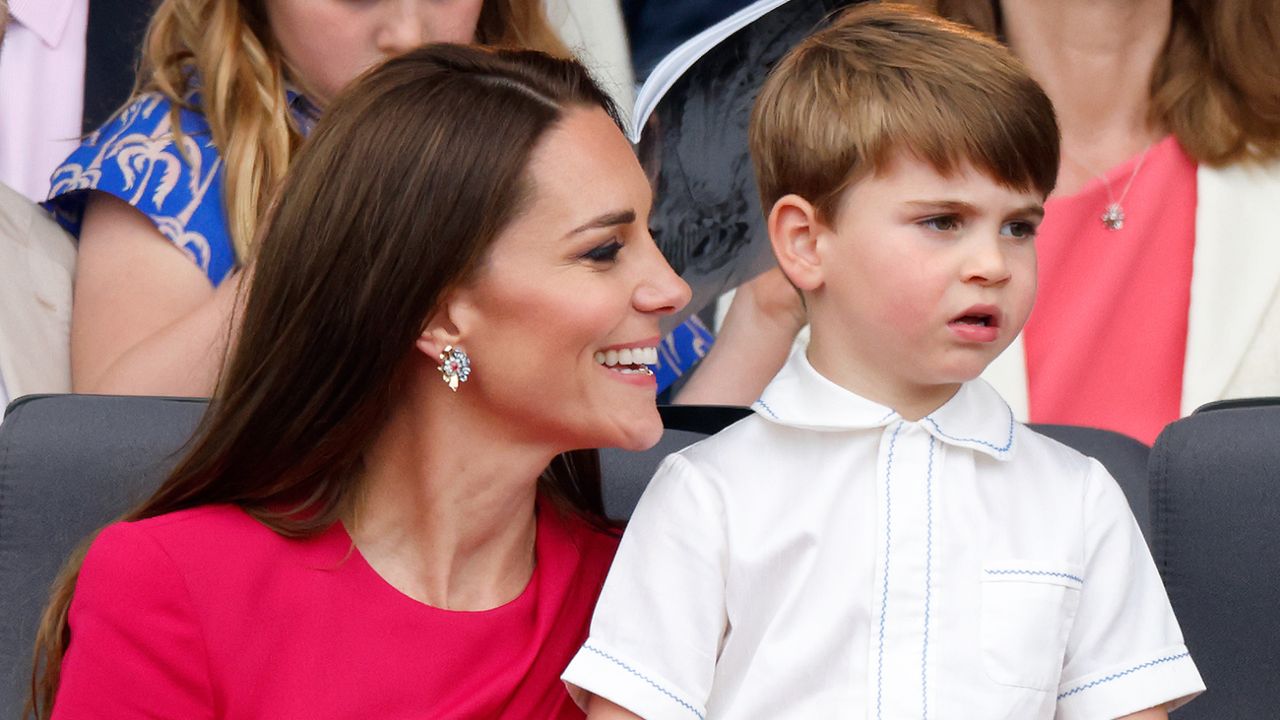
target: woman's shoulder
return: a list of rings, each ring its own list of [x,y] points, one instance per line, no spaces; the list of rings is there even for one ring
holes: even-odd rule
[[[86,564],[131,565],[136,571],[159,570],[156,563],[181,572],[188,568],[209,568],[234,557],[237,564],[252,563],[254,558],[268,558],[278,553],[285,539],[260,523],[239,507],[230,505],[209,505],[165,514],[140,520],[113,523],[102,530],[93,542],[86,558]]]
[[[204,115],[189,107],[179,107],[175,115],[173,101],[157,93],[142,94],[98,130],[86,137],[51,177],[51,190],[44,205],[67,231],[78,238],[90,191],[100,191],[117,197],[143,213],[167,239],[188,254],[216,286],[234,266],[235,257],[222,204],[223,164]]]

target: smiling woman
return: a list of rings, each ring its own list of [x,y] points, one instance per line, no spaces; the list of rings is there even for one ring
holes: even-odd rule
[[[603,95],[579,64],[528,51],[490,51],[441,44],[410,52],[378,67],[334,103],[293,165],[261,238],[239,341],[193,449],[153,497],[98,535],[82,559],[73,558],[57,587],[39,635],[38,717],[580,717],[557,676],[581,641],[617,540],[602,518],[596,454],[581,447],[650,447],[662,432],[651,377],[597,355],[652,352],[660,318],[685,304],[690,291],[665,263],[647,231],[650,188]]]

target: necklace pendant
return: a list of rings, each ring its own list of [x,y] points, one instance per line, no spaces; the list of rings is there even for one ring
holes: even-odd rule
[[[1105,227],[1113,231],[1117,231],[1123,228],[1125,220],[1125,214],[1123,209],[1119,203],[1112,203],[1107,207],[1105,211],[1101,216],[1101,220]]]

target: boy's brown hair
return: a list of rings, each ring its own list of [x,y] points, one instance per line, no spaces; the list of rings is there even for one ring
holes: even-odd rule
[[[968,162],[1002,184],[1015,189],[1034,189],[1047,197],[1056,182],[1059,158],[1059,131],[1049,98],[1005,47],[972,30],[907,6],[868,2],[849,11],[790,51],[771,72],[754,105],[749,132],[750,148],[764,210],[767,214],[779,197],[794,193],[813,204],[826,222],[834,222],[841,193],[854,181],[885,169],[897,152],[909,152],[946,176]]]

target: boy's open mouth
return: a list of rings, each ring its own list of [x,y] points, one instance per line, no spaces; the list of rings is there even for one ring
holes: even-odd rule
[[[970,325],[978,325],[986,327],[993,327],[997,325],[995,319],[992,315],[986,314],[966,314],[951,321],[952,323]]]

